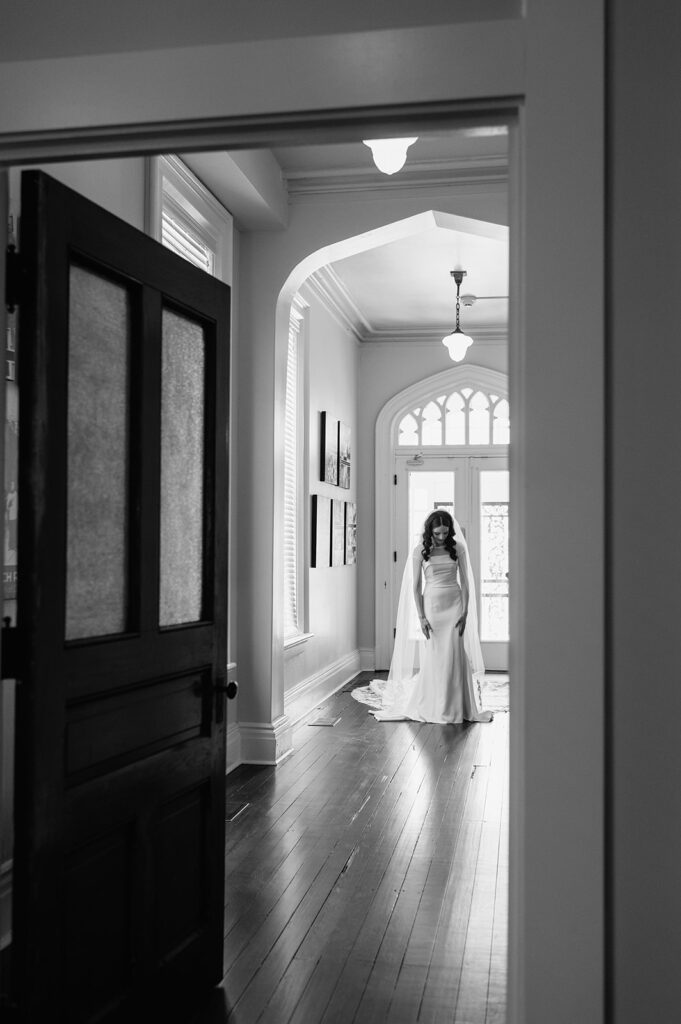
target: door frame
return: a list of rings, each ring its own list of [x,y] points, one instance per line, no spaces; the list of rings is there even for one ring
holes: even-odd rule
[[[384,405],[377,418],[375,434],[375,464],[374,487],[375,515],[375,634],[374,667],[387,667],[390,660],[390,636],[392,628],[392,581],[394,574],[393,551],[397,550],[395,476],[395,458],[399,449],[395,444],[395,433],[399,420],[427,396],[467,386],[489,390],[503,398],[508,398],[508,378],[506,374],[473,364],[463,364],[445,370],[412,384],[395,395]],[[508,446],[498,446],[495,453],[490,446],[469,446],[461,447],[441,447],[429,449],[428,455],[462,454],[468,457],[477,455],[508,454]],[[404,447],[403,453],[420,450]]]
[[[480,515],[476,514],[475,518],[471,521],[469,547],[472,552],[473,563],[477,570],[476,584],[479,607],[478,614],[481,635],[480,640],[486,666],[489,671],[508,671],[509,661],[510,635],[507,641],[483,640],[482,635],[482,609],[481,605],[482,585],[482,575],[480,568],[482,539]],[[495,453],[491,452],[484,455],[470,455],[470,493],[472,506],[479,514],[480,506],[480,473],[486,471],[504,471],[509,474],[509,464],[508,451]],[[509,503],[509,520],[513,514]],[[509,608],[510,606],[510,589],[509,591]]]
[[[459,473],[460,477],[455,476],[455,515],[460,525],[467,528],[466,540],[476,583],[478,623],[482,624],[481,592],[482,582],[479,563],[481,538],[479,517],[475,514],[480,495],[480,470],[508,470],[508,447],[499,445],[496,451],[481,447],[446,446],[423,450],[423,460],[417,465],[413,465],[413,449],[394,450],[394,465],[397,482],[390,490],[393,499],[392,508],[395,524],[397,560],[392,563],[390,595],[391,621],[395,619],[403,566],[410,551],[401,549],[400,538],[406,537],[409,503],[407,490],[410,474],[429,471]],[[486,668],[491,671],[507,671],[509,641],[484,641],[481,634],[480,640]],[[461,509],[460,493],[462,486],[469,503],[464,515]],[[390,651],[390,631],[381,639]]]
[[[119,56],[8,63],[1,79],[14,99],[0,143],[5,165],[303,141],[312,118],[300,115],[316,101],[315,141],[339,141],[371,129],[389,133],[423,124],[450,126],[457,115],[475,123],[482,119],[518,119],[511,137],[511,340],[510,375],[516,433],[511,464],[514,675],[519,681],[511,732],[509,1024],[549,1019],[558,1005],[587,1024],[603,1021],[604,931],[604,554],[603,336],[605,280],[592,269],[603,265],[605,234],[604,148],[605,4],[532,3],[516,21],[334,36],[188,49],[183,68],[204,85],[200,102],[179,91],[178,52],[126,55],[127,76],[121,80]],[[547,610],[544,559],[553,545],[557,521],[566,545],[581,545],[582,560]],[[578,375],[590,385],[580,391],[580,430],[568,437],[556,425]],[[550,460],[564,461],[575,473],[557,487],[539,484]],[[584,643],[568,646],[562,626],[567,609]],[[82,93],[81,62],[99,74],[88,95]],[[581,331],[574,334],[574,294],[580,294]],[[552,688],[545,687],[549,653],[557,660]],[[313,98],[309,75],[323,68],[322,84]],[[546,727],[561,722],[552,736],[551,759],[546,758]],[[376,62],[376,47],[382,43],[396,59]],[[531,502],[522,489],[529,478],[538,489]],[[408,77],[400,56],[407,51],[412,56]],[[0,224],[0,246],[6,244],[6,223]],[[241,103],[234,117],[217,115]],[[267,91],[279,74],[281,92]],[[266,63],[272,75],[264,82],[260,69]],[[577,709],[589,705],[588,719]],[[584,535],[585,520],[595,525]]]

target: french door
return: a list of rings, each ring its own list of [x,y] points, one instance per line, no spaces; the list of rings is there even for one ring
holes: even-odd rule
[[[19,306],[20,408],[18,637],[21,655],[17,691],[16,822],[13,951],[14,998],[23,1022],[183,1021],[198,995],[222,975],[225,756],[224,685],[227,608],[227,416],[230,289],[41,172],[23,172],[20,246],[24,284]]]
[[[508,666],[508,630],[509,596],[508,564],[509,478],[506,456],[459,456],[443,455],[396,456],[395,548],[392,588],[393,618],[395,622],[402,568],[409,553],[421,541],[423,520],[435,509],[440,507],[456,516],[467,541],[476,582],[481,643],[486,667],[492,670],[506,670]]]

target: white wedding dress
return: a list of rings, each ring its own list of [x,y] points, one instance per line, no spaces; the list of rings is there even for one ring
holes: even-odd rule
[[[419,630],[411,589],[411,571],[406,571],[401,602],[410,600],[415,610],[398,615],[398,634],[407,632],[409,637],[398,635],[388,680],[373,680],[368,686],[356,688],[350,692],[355,699],[369,706],[376,719],[386,721],[405,719],[438,724],[492,721],[492,713],[481,709],[479,680],[484,669],[480,653],[477,658],[472,652],[475,647],[479,653],[476,623],[468,620],[466,632],[475,631],[475,637],[460,636],[456,625],[462,612],[462,593],[458,577],[459,565],[448,553],[433,555],[420,565],[425,578],[424,597],[424,613],[433,630],[427,640]],[[407,645],[414,652],[407,657],[404,652]],[[474,589],[470,596],[471,604],[475,599]]]

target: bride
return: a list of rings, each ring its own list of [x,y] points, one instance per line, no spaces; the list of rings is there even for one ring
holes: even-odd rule
[[[441,724],[492,721],[492,713],[481,709],[480,684],[484,667],[478,634],[475,589],[466,542],[458,525],[447,511],[440,509],[429,514],[424,524],[422,543],[415,548],[405,567],[399,603],[394,651],[387,681],[377,680],[351,691],[355,699],[368,705],[378,720],[410,720]]]

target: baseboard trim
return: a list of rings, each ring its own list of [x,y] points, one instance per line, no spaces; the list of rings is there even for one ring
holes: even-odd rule
[[[360,664],[360,671],[375,671],[375,650],[374,646],[369,648],[359,648]]]
[[[241,728],[239,722],[228,725],[226,736],[226,774],[228,774],[239,766],[242,762],[242,751]]]
[[[360,650],[353,651],[291,687],[285,694],[285,711],[294,727],[311,714],[316,707],[339,690],[360,671]]]
[[[287,715],[282,715],[272,723],[264,722],[239,722],[241,756],[241,764],[279,765],[292,751],[292,725]]]

